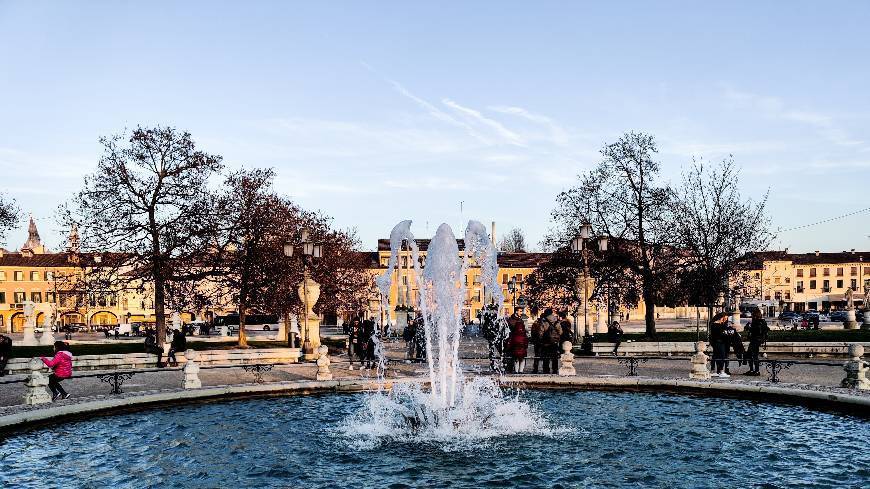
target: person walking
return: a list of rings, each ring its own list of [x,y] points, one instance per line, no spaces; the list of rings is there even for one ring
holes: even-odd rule
[[[613,356],[618,354],[618,349],[622,341],[622,338],[624,333],[618,321],[614,320],[610,325],[607,333],[609,342],[615,343],[612,352]]]
[[[367,320],[363,322],[363,333],[365,344],[365,369],[371,369],[376,363],[376,336],[378,332],[373,320]]]
[[[54,346],[55,354],[53,358],[40,357],[43,363],[53,371],[49,376],[49,381],[48,386],[52,393],[52,401],[60,399],[68,399],[71,395],[66,392],[60,384],[62,380],[72,377],[72,362],[73,356],[69,350],[67,344],[62,341],[55,341]]]
[[[525,360],[528,353],[528,348],[529,340],[522,316],[523,308],[518,306],[507,320],[510,330],[510,334],[506,351],[510,353],[513,361],[513,373],[520,374],[524,373],[525,364]]]
[[[146,329],[146,333],[145,337],[144,344],[145,353],[157,355],[157,362],[156,364],[157,368],[163,368],[162,357],[164,352],[161,346],[157,345],[156,337],[154,333],[151,329]]]
[[[11,357],[12,351],[12,339],[5,335],[0,335],[0,376],[6,375],[6,368]]]
[[[725,332],[728,324],[728,314],[720,312],[713,317],[710,324],[710,338],[713,349],[713,360],[716,371],[715,376],[722,378],[731,377],[727,372],[728,343],[730,339],[727,337]]]
[[[171,366],[176,367],[178,364],[176,357],[177,351],[186,351],[186,336],[184,330],[180,329],[173,332],[172,341],[171,339],[170,349],[167,355],[167,361]]]
[[[746,353],[746,358],[750,369],[743,375],[756,376],[760,376],[760,370],[759,353],[761,345],[766,343],[768,334],[770,330],[759,309],[753,309],[751,322],[746,327],[749,339],[749,346]]]
[[[545,309],[542,325],[541,343],[542,347],[543,365],[543,374],[558,373],[559,343],[562,333],[558,317],[551,308]]]

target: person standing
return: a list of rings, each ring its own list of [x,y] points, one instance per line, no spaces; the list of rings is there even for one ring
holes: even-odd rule
[[[186,351],[186,336],[183,329],[173,331],[170,349],[167,355],[167,362],[174,367],[178,365],[176,357],[177,351]]]
[[[360,332],[360,320],[355,316],[350,322],[345,324],[345,329],[347,336],[347,352],[350,364],[350,370],[353,370],[355,349],[356,345],[356,339]]]
[[[523,307],[517,307],[507,321],[510,331],[510,335],[508,339],[507,352],[509,352],[513,361],[513,373],[520,374],[524,373],[525,361],[528,351],[529,338],[526,331],[525,324],[522,318]]]
[[[4,335],[0,335],[0,376],[4,376],[6,373],[6,368],[12,353],[12,339],[9,337]]]
[[[747,325],[746,330],[749,337],[749,346],[746,355],[747,361],[749,365],[749,371],[743,375],[756,376],[760,376],[760,371],[759,352],[761,347],[767,340],[769,328],[759,309],[753,309],[751,322]]]
[[[43,363],[53,371],[49,376],[49,381],[48,386],[52,393],[52,401],[60,399],[68,399],[71,395],[66,392],[60,384],[62,380],[72,377],[72,360],[73,356],[69,350],[67,344],[62,341],[56,341],[54,344],[55,354],[53,358],[40,357]]]
[[[543,358],[541,339],[542,335],[543,321],[543,316],[539,316],[532,325],[530,342],[534,348],[533,367],[533,374],[539,374],[539,364]]]
[[[551,308],[545,309],[542,325],[541,343],[542,347],[543,365],[543,374],[553,373],[557,375],[558,371],[559,343],[562,333],[558,317]]]
[[[574,343],[573,327],[568,317],[567,311],[563,310],[559,312],[559,323],[562,333],[559,342],[559,348],[561,348],[561,344],[566,341]]]
[[[712,318],[710,326],[710,338],[713,349],[713,360],[716,371],[715,376],[723,378],[731,377],[726,371],[727,367],[728,343],[729,339],[725,333],[728,321],[728,314],[720,312]]]

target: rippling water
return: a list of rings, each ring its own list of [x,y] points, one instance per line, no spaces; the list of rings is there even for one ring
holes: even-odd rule
[[[861,419],[793,407],[730,399],[710,399],[661,394],[601,392],[527,391],[521,396],[541,409],[558,429],[552,435],[510,436],[445,448],[437,442],[393,441],[367,448],[344,437],[340,422],[363,407],[364,394],[270,398],[173,407],[160,410],[96,418],[12,436],[0,442],[0,488],[83,487],[171,487],[175,488],[312,487],[385,488],[436,487],[478,488],[483,487],[766,487],[870,487],[867,441],[870,437],[870,424]]]

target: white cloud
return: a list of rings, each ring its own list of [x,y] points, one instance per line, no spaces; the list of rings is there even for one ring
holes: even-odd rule
[[[482,125],[495,133],[495,134],[502,142],[518,146],[526,146],[524,138],[515,132],[508,129],[501,123],[492,119],[485,117],[480,111],[463,106],[450,99],[446,98],[441,102],[473,122],[471,123]]]

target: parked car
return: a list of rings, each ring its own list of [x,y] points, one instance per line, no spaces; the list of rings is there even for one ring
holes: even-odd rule
[[[119,336],[130,336],[134,334],[132,324],[128,323],[122,323],[117,325],[114,329],[114,333]]]
[[[278,317],[275,315],[259,314],[248,314],[246,317],[246,330],[257,330],[270,331],[278,329]],[[229,334],[234,334],[238,332],[239,324],[239,316],[235,314],[224,316],[215,317],[214,326],[218,328],[226,324]]]
[[[802,318],[800,317],[802,316],[798,313],[793,311],[784,311],[780,314],[778,319],[786,321],[789,321]]]
[[[72,323],[60,326],[60,332],[65,332],[75,333],[87,331],[87,326],[82,323]]]
[[[846,311],[832,311],[829,316],[830,321],[835,322],[843,322],[847,320],[847,316],[848,316]]]

